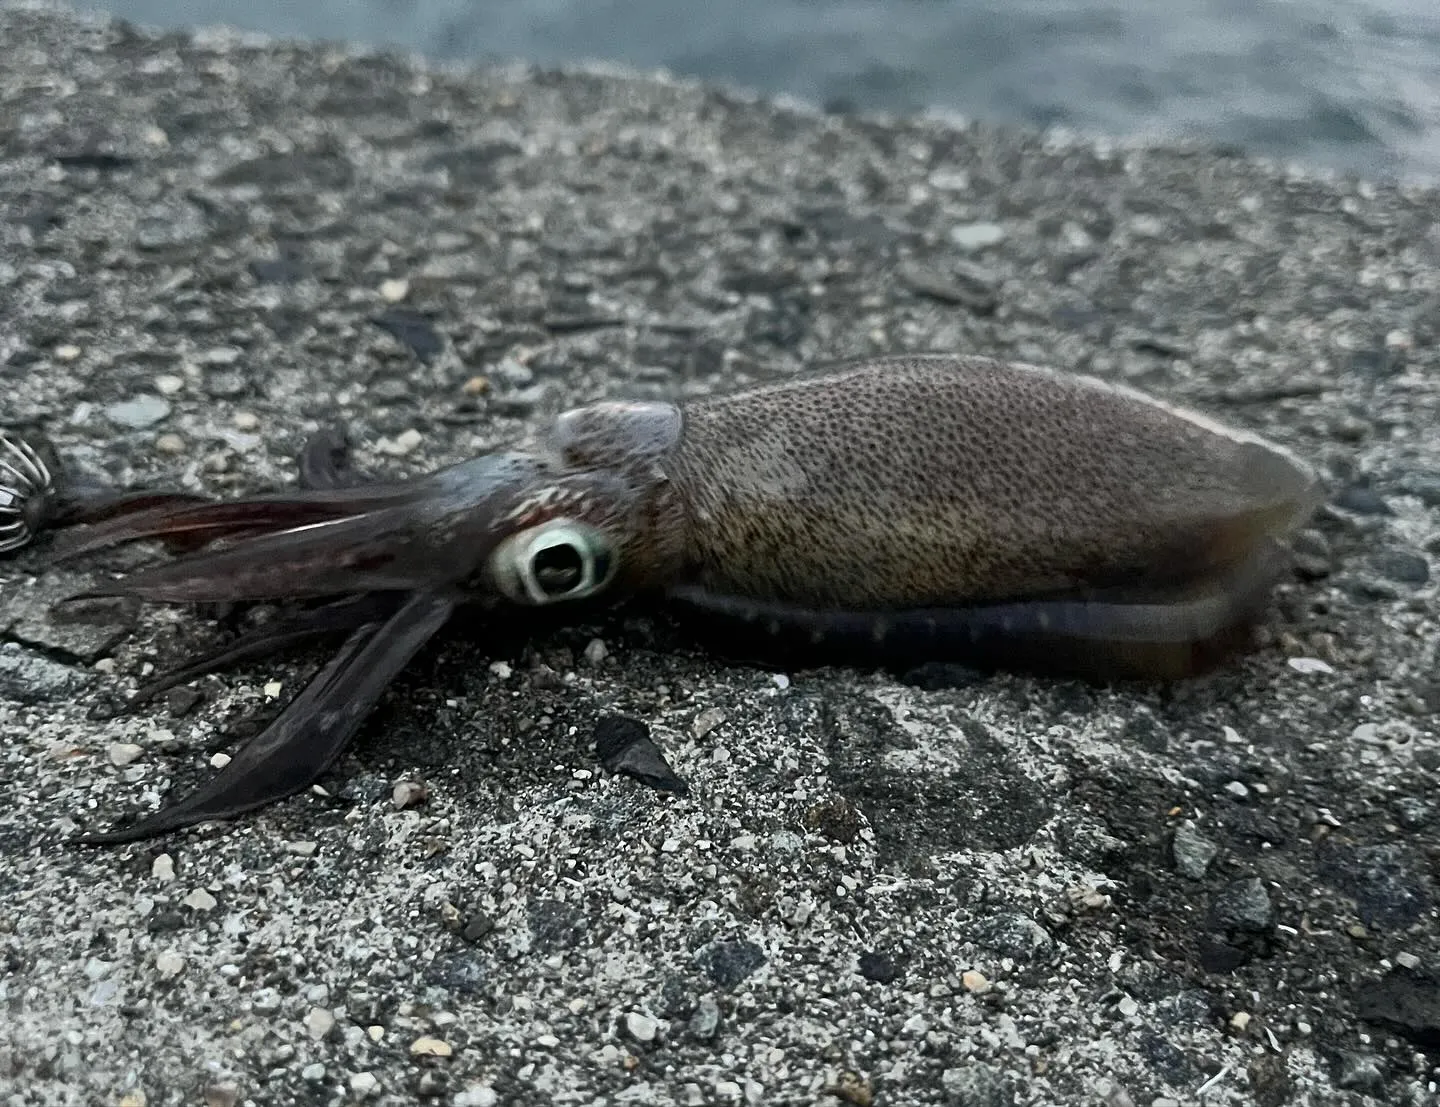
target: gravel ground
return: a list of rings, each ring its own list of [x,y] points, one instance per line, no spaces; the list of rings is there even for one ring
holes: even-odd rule
[[[1271,435],[1319,463],[1332,493],[1278,597],[1263,648],[1222,674],[1168,689],[1118,689],[932,667],[909,674],[766,668],[707,652],[702,633],[634,609],[572,627],[456,627],[403,677],[325,787],[230,826],[102,852],[64,841],[211,774],[210,757],[274,712],[324,652],[238,668],[130,715],[114,709],[141,676],[218,632],[202,612],[109,605],[53,622],[47,608],[95,568],[47,570],[43,548],[0,564],[0,839],[2,843],[0,1101],[9,1104],[648,1104],[1434,1104],[1440,1071],[1440,722],[1434,559],[1440,556],[1440,195],[1306,175],[1198,149],[1101,146],[977,126],[830,118],[667,79],[586,72],[445,72],[403,59],[209,34],[155,36],[34,7],[0,7],[0,424],[41,427],[79,471],[127,484],[168,482],[218,492],[282,485],[304,435],[336,417],[352,425],[367,467],[413,472],[502,444],[565,405],[607,396],[687,396],[787,374],[818,360],[881,351],[946,348],[1045,361],[1126,380]],[[670,795],[599,768],[593,737],[618,715],[644,723],[690,792]]]

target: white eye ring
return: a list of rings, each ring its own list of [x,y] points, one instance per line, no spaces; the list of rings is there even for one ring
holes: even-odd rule
[[[597,593],[611,582],[617,567],[609,541],[601,532],[585,524],[558,518],[510,536],[499,544],[491,556],[491,574],[499,590],[514,602],[540,605],[582,599]]]

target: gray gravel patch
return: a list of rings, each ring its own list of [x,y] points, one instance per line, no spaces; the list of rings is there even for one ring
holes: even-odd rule
[[[934,667],[902,677],[855,669],[768,670],[707,651],[703,634],[650,611],[620,611],[575,628],[458,626],[407,671],[323,788],[226,827],[115,850],[80,851],[65,836],[153,806],[265,720],[324,657],[304,651],[202,680],[189,695],[123,714],[113,708],[148,673],[215,634],[209,612],[148,607],[51,617],[49,604],[124,558],[50,569],[42,547],[0,564],[0,838],[8,861],[0,875],[0,1103],[673,1104],[1433,1104],[1439,1072],[1440,679],[1433,557],[1440,556],[1440,195],[1318,176],[1193,148],[1088,143],[980,126],[829,117],[665,79],[583,71],[446,71],[396,57],[222,35],[159,35],[15,5],[0,10],[0,425],[39,426],[85,475],[230,493],[291,483],[294,450],[320,425],[349,424],[367,469],[412,472],[497,446],[532,429],[557,407],[606,397],[695,396],[861,353],[943,348],[1044,361],[1130,382],[1273,436],[1319,463],[1332,489],[1255,654],[1214,677],[1169,689],[1120,689]],[[684,794],[603,770],[592,746],[600,719],[636,719]]]

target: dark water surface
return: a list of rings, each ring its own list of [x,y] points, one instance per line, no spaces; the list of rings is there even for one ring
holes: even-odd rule
[[[283,35],[401,46],[438,59],[531,60],[546,64],[598,59],[711,79],[836,107],[904,111],[936,109],[994,121],[1053,124],[1113,135],[1180,136],[1229,143],[1253,152],[1377,176],[1440,178],[1440,0],[107,0],[76,0],[82,5],[161,27],[219,23]]]

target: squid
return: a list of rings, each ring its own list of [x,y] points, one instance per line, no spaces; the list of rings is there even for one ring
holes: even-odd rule
[[[254,811],[305,789],[331,767],[396,676],[453,616],[491,621],[525,609],[652,595],[716,626],[858,659],[945,659],[1102,681],[1174,681],[1207,673],[1250,649],[1294,536],[1323,500],[1316,470],[1277,444],[1130,388],[1072,372],[976,356],[937,354],[868,358],[690,403],[604,401],[562,412],[546,429],[505,449],[407,479],[371,480],[352,466],[343,429],[322,430],[300,452],[298,489],[219,500],[175,492],[68,491],[36,449],[17,437],[0,437],[0,551],[16,551],[52,529],[49,557],[57,564],[124,543],[162,540],[172,556],[96,584],[84,594],[175,604],[289,602],[286,613],[140,688],[137,701],[228,665],[325,636],[340,639],[339,649],[275,719],[204,785],[133,824],[79,838],[90,844],[130,842]]]

